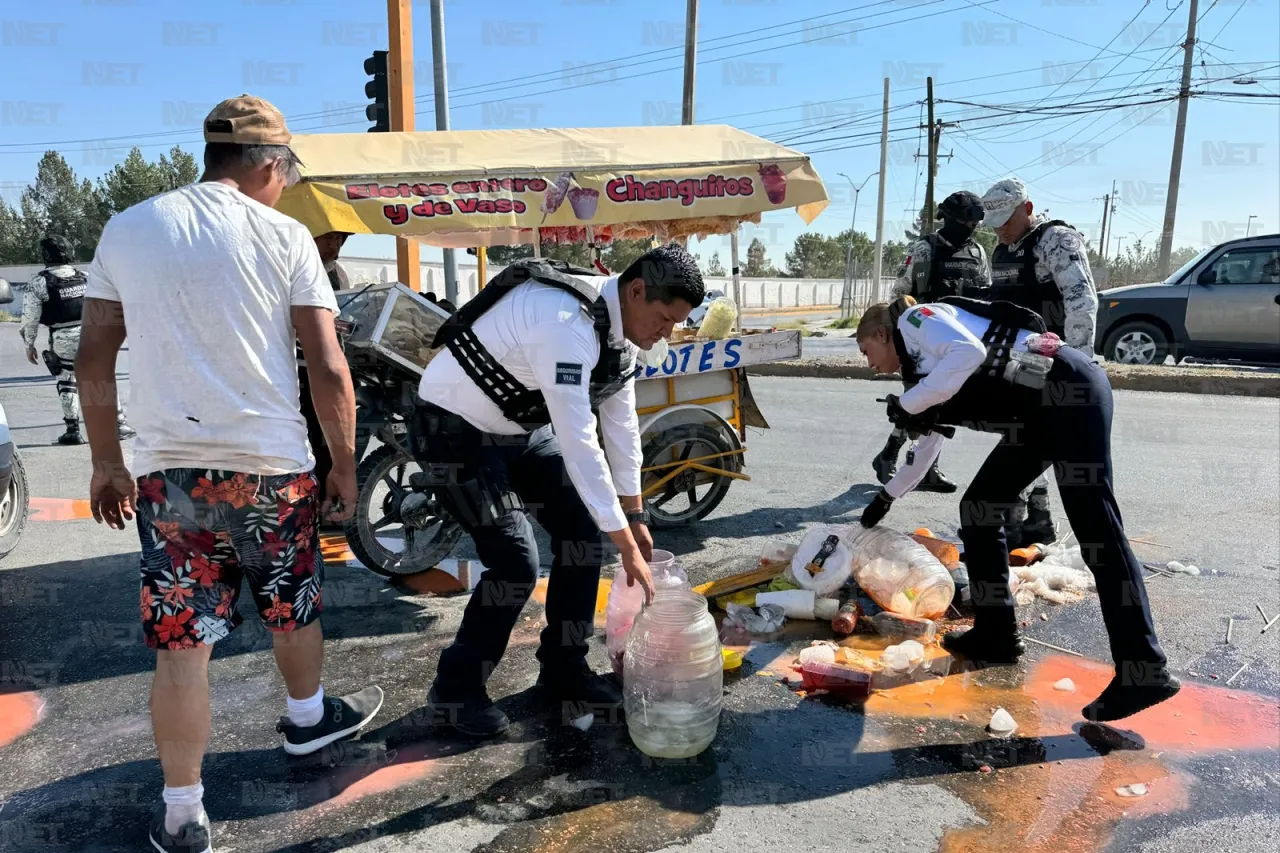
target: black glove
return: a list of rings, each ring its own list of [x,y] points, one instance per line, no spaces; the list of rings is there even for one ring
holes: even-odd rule
[[[913,440],[935,431],[938,427],[939,410],[937,406],[931,407],[918,414],[911,414],[902,407],[898,395],[886,395],[886,411],[888,418],[895,427],[908,433],[909,437]]]
[[[905,429],[911,421],[913,416],[902,407],[898,395],[890,394],[885,397],[886,405],[886,414],[891,423],[897,428]]]
[[[860,521],[863,527],[871,528],[882,520],[889,510],[894,499],[888,495],[882,488],[864,509]]]

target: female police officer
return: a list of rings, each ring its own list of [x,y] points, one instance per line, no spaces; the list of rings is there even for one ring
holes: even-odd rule
[[[944,437],[934,428],[948,423],[1002,436],[960,500],[961,530],[976,613],[973,630],[947,636],[943,646],[961,657],[983,663],[1012,663],[1026,650],[1017,635],[1014,605],[1008,586],[1008,555],[1004,530],[1006,510],[1031,481],[1052,466],[1066,513],[1095,581],[1117,674],[1100,696],[1083,710],[1087,720],[1103,721],[1121,719],[1173,696],[1180,688],[1157,641],[1140,565],[1129,547],[1113,491],[1110,437],[1113,408],[1111,388],[1104,372],[1084,355],[1046,334],[1040,316],[1008,303],[949,298],[939,304],[917,305],[910,297],[874,306],[863,317],[855,335],[871,366],[886,374],[901,369],[907,391],[887,398],[890,421],[920,437],[908,462],[865,509],[861,524],[872,527],[886,514],[893,500],[910,491],[931,467]]]

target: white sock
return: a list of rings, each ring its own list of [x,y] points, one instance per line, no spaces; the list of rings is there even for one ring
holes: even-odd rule
[[[322,685],[313,697],[300,700],[287,696],[288,718],[296,725],[300,727],[309,727],[318,724],[323,717],[324,709],[324,690]]]
[[[180,787],[164,787],[162,796],[166,805],[165,830],[171,834],[176,834],[184,824],[191,822],[200,822],[205,816],[202,803],[204,790],[201,781],[193,785]]]

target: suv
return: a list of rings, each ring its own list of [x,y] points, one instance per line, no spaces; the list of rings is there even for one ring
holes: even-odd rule
[[[1233,240],[1202,251],[1161,283],[1133,285],[1100,292],[1096,347],[1109,361],[1133,364],[1164,364],[1166,356],[1240,360],[1280,364],[1280,233]]]

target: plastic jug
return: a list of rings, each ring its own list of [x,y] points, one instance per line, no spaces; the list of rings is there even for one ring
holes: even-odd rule
[[[639,583],[628,587],[627,576],[620,565],[615,573],[606,605],[606,645],[615,674],[621,675],[623,659],[629,632],[644,603],[644,592]],[[657,589],[689,588],[687,576],[674,555],[670,552],[655,548],[648,564]]]
[[[944,615],[954,596],[955,588],[951,575],[938,559],[925,547],[907,535],[882,527],[865,528],[854,526],[845,534],[854,554],[853,575],[860,588],[885,610],[920,619],[938,619]]]
[[[699,754],[711,744],[717,731],[722,700],[723,680],[723,657],[714,620],[704,598],[687,589],[660,588],[651,604],[636,617],[626,648],[623,670],[626,719],[631,740],[644,754],[657,758],[688,758]]]

